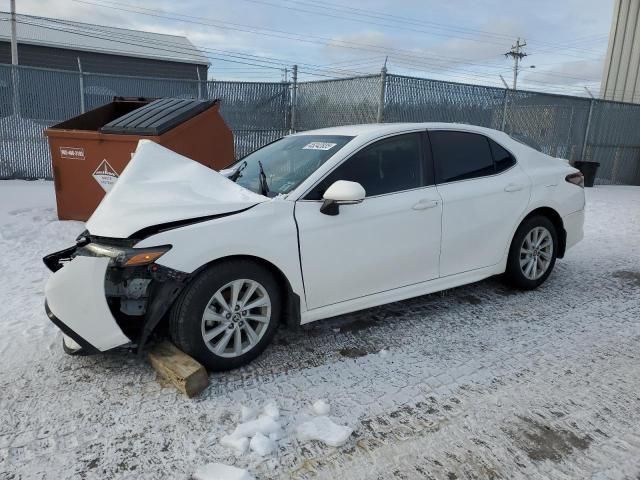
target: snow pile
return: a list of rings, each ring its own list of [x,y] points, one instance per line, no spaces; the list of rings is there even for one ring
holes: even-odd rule
[[[353,431],[351,428],[334,423],[328,416],[330,409],[330,405],[324,400],[320,399],[312,404],[312,411],[315,417],[298,425],[296,429],[296,436],[299,442],[305,442],[313,440],[322,442],[330,446],[337,447],[343,445],[349,438]]]
[[[269,417],[273,419],[278,419],[280,415],[279,410],[277,406],[274,402],[270,402],[265,405],[264,410],[264,414]]]
[[[296,437],[301,442],[316,440],[324,443],[330,446],[338,447],[346,443],[353,430],[346,426],[341,426],[336,424],[326,416],[318,416],[299,425],[296,429]]]
[[[255,480],[255,478],[245,470],[235,467],[218,463],[211,463],[200,467],[196,471],[192,476],[193,480]]]
[[[221,438],[220,443],[221,445],[234,450],[237,455],[241,455],[245,453],[250,443],[248,437],[235,437],[232,435],[228,435]]]
[[[328,403],[326,401],[321,399],[313,403],[312,408],[314,414],[320,416],[324,416],[328,415],[330,411],[330,407]]]
[[[258,409],[247,406],[241,406],[240,417],[241,422],[237,425],[232,433],[224,436],[220,439],[220,444],[232,450],[239,456],[244,454],[249,450],[261,457],[274,453],[284,435],[283,427],[279,421],[280,413],[278,406],[273,402],[269,402],[262,408],[262,414],[258,417]],[[302,420],[295,429],[295,435],[299,442],[305,442],[313,440],[322,442],[330,446],[337,447],[343,445],[349,438],[353,430],[349,427],[336,424],[328,416],[331,407],[325,400],[321,399],[314,402],[311,407],[314,418],[304,414]]]
[[[276,442],[283,437],[281,424],[277,420],[280,415],[278,407],[273,401],[265,405],[263,409],[263,414],[256,418],[258,414],[258,410],[252,407],[242,406],[240,414],[241,423],[239,423],[231,434],[225,436],[220,439],[220,444],[235,451],[236,455],[243,455],[249,448],[258,455],[263,456],[268,455],[274,451],[277,446]]]
[[[258,415],[258,411],[257,409],[245,406],[241,406],[241,422],[246,422],[253,419]]]
[[[230,436],[237,438],[240,437],[251,437],[258,433],[261,433],[267,435],[273,433],[279,432],[281,428],[280,424],[271,417],[264,415],[256,419],[239,424]]]
[[[275,450],[276,446],[275,441],[270,438],[259,432],[252,437],[249,445],[251,450],[257,454],[261,456],[265,456],[270,454]]]

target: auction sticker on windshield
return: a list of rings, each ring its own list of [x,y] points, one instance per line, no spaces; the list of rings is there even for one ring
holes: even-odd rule
[[[303,149],[316,150],[329,150],[338,144],[334,143],[320,142],[311,142],[303,147]]]

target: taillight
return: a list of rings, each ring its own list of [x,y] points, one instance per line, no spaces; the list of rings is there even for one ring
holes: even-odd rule
[[[578,186],[584,188],[584,177],[582,173],[580,172],[576,172],[566,176],[565,179],[568,182]]]

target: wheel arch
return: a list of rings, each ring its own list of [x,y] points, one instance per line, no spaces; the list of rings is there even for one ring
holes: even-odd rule
[[[236,255],[231,255],[217,258],[204,264],[191,274],[192,279],[199,275],[204,270],[219,264],[239,260],[246,260],[257,264],[269,271],[276,279],[282,288],[282,293],[284,301],[283,306],[283,315],[282,322],[292,329],[296,329],[300,326],[301,318],[301,300],[299,295],[295,293],[289,280],[282,270],[273,263],[263,258],[253,255],[240,254]]]
[[[563,258],[566,248],[566,231],[560,214],[553,208],[546,206],[542,206],[530,211],[520,222],[514,233],[520,226],[524,222],[528,219],[535,216],[542,216],[548,218],[553,224],[556,230],[558,237],[558,247],[557,258]]]

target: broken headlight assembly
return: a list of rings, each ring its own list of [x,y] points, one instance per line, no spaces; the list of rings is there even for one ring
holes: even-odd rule
[[[89,243],[78,249],[78,254],[82,255],[98,257],[106,257],[110,258],[109,266],[114,267],[136,267],[150,265],[171,249],[171,245],[165,245],[156,247],[142,248],[137,248],[122,246],[108,245],[97,243]]]

